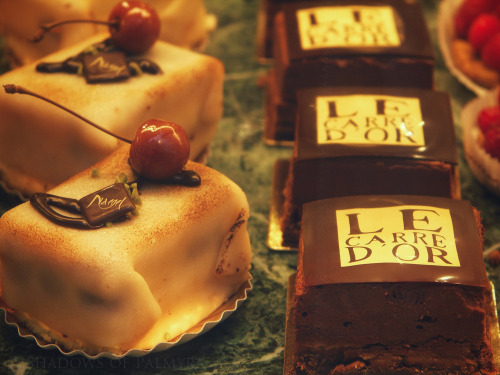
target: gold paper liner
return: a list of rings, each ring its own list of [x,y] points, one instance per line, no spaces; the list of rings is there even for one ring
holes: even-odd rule
[[[461,113],[461,123],[463,131],[463,141],[465,157],[471,170],[477,179],[487,188],[495,194],[500,195],[500,161],[494,158],[487,153],[480,143],[481,131],[477,124],[477,117],[480,111],[484,108],[498,105],[497,100],[498,90],[491,90],[485,95],[469,102],[463,109]]]
[[[265,125],[266,127],[264,131],[265,132],[263,138],[264,143],[269,146],[294,147],[294,141],[286,140],[281,140],[276,138],[272,135],[270,135],[271,131],[267,126],[268,125]]]
[[[236,293],[217,309],[204,319],[184,333],[171,340],[164,342],[160,342],[154,347],[150,349],[142,349],[134,348],[121,353],[108,352],[104,351],[95,354],[87,352],[84,350],[67,350],[63,347],[52,342],[32,332],[10,312],[4,306],[0,306],[5,312],[5,322],[10,325],[16,327],[18,332],[21,337],[35,340],[38,346],[44,349],[56,349],[65,355],[82,355],[90,359],[96,359],[102,357],[113,359],[120,359],[126,356],[135,357],[143,356],[153,352],[163,351],[187,342],[202,334],[204,334],[231,315],[247,298],[248,292],[252,289],[251,278],[242,284]]]
[[[268,232],[266,244],[271,250],[280,251],[298,251],[298,243],[295,243],[284,241],[283,237],[283,233],[281,229],[280,221],[283,211],[284,197],[283,193],[289,170],[289,165],[290,161],[287,159],[280,159],[275,162],[273,169],[273,173],[270,208]]]
[[[465,75],[462,71],[460,71],[453,61],[451,53],[451,45],[454,38],[454,23],[453,16],[459,6],[464,0],[443,0],[439,6],[437,22],[437,30],[438,44],[446,66],[448,69],[462,84],[475,93],[480,96],[485,94],[488,90],[488,89],[478,84]]]
[[[292,332],[294,324],[294,311],[293,307],[294,303],[295,288],[296,272],[289,277],[287,289],[286,310],[285,342],[284,358],[283,375],[287,375],[291,371],[293,367],[293,354],[295,350],[295,343],[294,336]]]
[[[283,374],[284,375],[292,374],[293,366],[293,355],[295,347],[294,335],[292,333],[294,317],[293,309],[295,292],[295,284],[296,274],[292,274],[288,280],[286,315],[285,342]],[[500,338],[499,325],[496,302],[494,289],[494,285],[490,281],[491,289],[490,304],[487,310],[487,318],[489,322],[492,343],[493,355],[493,359],[497,369],[500,369]]]
[[[490,330],[492,343],[494,362],[498,370],[500,370],[500,329],[498,317],[498,312],[496,302],[494,285],[490,280],[491,289],[491,293],[490,306],[487,312],[488,312],[487,319],[489,319],[490,326]]]

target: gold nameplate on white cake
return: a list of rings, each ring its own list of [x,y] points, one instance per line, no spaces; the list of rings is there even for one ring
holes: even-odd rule
[[[340,255],[340,267],[350,267],[360,265],[384,263],[414,264],[435,266],[460,267],[451,215],[448,209],[426,206],[403,205],[405,206],[374,208],[361,208],[341,210],[336,211],[336,215]]]
[[[297,17],[301,46],[303,50],[308,50],[321,48],[358,47],[397,47],[401,45],[401,40],[398,32],[395,13],[392,7],[386,6],[328,6],[297,10]]]
[[[316,98],[316,114],[317,144],[331,144],[336,143],[351,144],[410,146],[425,146],[425,140],[421,107],[419,98],[414,98],[380,95],[349,95],[345,96],[321,96]]]

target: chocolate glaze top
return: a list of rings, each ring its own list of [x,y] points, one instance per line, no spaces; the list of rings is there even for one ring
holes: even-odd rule
[[[417,1],[411,0],[404,1],[400,0],[342,0],[328,1],[318,1],[296,2],[283,4],[282,9],[285,19],[287,41],[290,61],[329,56],[373,55],[382,54],[386,56],[409,57],[416,57],[434,59],[434,51],[421,6]],[[300,38],[298,30],[298,23],[296,15],[297,10],[319,7],[332,6],[389,6],[393,8],[395,15],[397,28],[401,42],[399,46],[375,47],[321,48],[310,50],[305,50],[301,48]]]
[[[454,164],[458,164],[458,159],[455,132],[449,97],[448,93],[419,89],[397,88],[345,87],[332,87],[330,88],[317,88],[300,90],[298,94],[298,111],[294,157],[299,160],[305,160],[347,156],[369,156],[407,158],[438,161]],[[395,146],[390,144],[374,144],[318,143],[316,97],[345,96],[349,95],[360,95],[389,96],[414,99],[418,99],[423,123],[423,136],[425,141],[424,145],[418,145],[408,144]]]
[[[87,83],[117,82],[129,79],[132,76],[136,76],[142,73],[146,73],[154,75],[162,73],[162,71],[159,65],[148,59],[140,57],[133,57],[125,52],[115,45],[110,37],[101,42],[93,44],[75,56],[72,56],[63,61],[57,62],[42,62],[37,64],[35,68],[37,72],[46,73],[59,73],[84,74]]]
[[[489,287],[482,254],[482,238],[474,210],[469,201],[433,197],[397,195],[393,196],[359,196],[327,199],[304,204],[299,269],[303,271],[306,286],[345,283],[398,282],[440,282],[485,287]],[[393,248],[398,247],[398,243],[404,243],[403,247],[407,249],[419,248],[420,265],[409,255],[414,255],[413,250],[402,256],[411,261],[399,262],[393,255]],[[372,249],[370,256],[376,257],[375,251],[388,253],[388,262],[371,263],[358,261],[369,254],[361,245]],[[443,253],[437,249],[432,249],[435,258],[430,259],[426,248],[436,245],[446,251],[446,259],[453,262],[452,253],[458,256],[452,265],[445,265],[437,256]],[[348,228],[352,228],[345,241],[346,234],[350,230],[339,229],[338,217],[345,225],[347,212],[350,216]],[[450,228],[442,219],[449,210],[454,235],[450,235]],[[347,244],[360,247],[354,249],[356,257],[349,258]],[[370,221],[364,209],[376,209],[377,214]],[[392,213],[383,219],[379,214],[380,208],[389,209]],[[396,236],[389,232],[395,228],[404,227],[405,236],[397,232]],[[357,260],[351,263],[341,260],[341,252],[351,260]],[[387,217],[395,218],[395,225],[391,228]],[[408,206],[417,206],[418,210],[413,212]],[[444,236],[455,243],[444,242]],[[432,245],[431,237],[436,237],[436,242]],[[417,242],[413,237],[413,232],[417,233]],[[403,226],[403,216],[408,217]]]

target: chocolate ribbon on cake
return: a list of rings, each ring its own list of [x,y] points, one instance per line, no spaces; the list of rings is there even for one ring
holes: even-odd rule
[[[62,62],[42,62],[36,65],[36,71],[44,73],[54,73],[63,72],[73,74],[82,74],[85,76],[87,83],[91,83],[114,82],[126,80],[132,76],[136,76],[142,73],[154,74],[158,74],[162,72],[160,67],[151,60],[138,58],[131,58],[124,52],[119,49],[112,43],[111,39],[107,39],[100,43],[95,44],[75,56],[70,57]]]
[[[45,193],[36,193],[32,195],[30,202],[39,212],[53,222],[60,225],[85,229],[95,229],[103,227],[108,223],[116,221],[124,218],[130,213],[136,209],[133,197],[135,192],[130,193],[125,183],[119,182],[85,196],[79,200]],[[163,183],[167,185],[176,185],[188,187],[195,187],[201,185],[201,178],[194,170],[182,170],[164,181]],[[69,213],[73,213],[72,217],[53,208],[58,208]]]
[[[90,194],[78,200],[45,193],[35,193],[31,198],[30,202],[37,210],[50,220],[57,224],[86,229],[96,229],[102,227],[108,222],[112,222],[124,217],[129,213],[133,211],[136,207],[123,183],[117,183]],[[56,207],[69,213],[73,213],[80,216],[69,216],[56,210],[52,207]]]

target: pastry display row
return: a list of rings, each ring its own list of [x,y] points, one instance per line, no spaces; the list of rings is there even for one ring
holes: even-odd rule
[[[297,91],[302,89],[318,87],[342,87],[347,86],[378,87],[383,86],[432,89],[434,85],[434,55],[429,35],[426,31],[424,18],[418,3],[384,2],[384,6],[375,11],[372,10],[372,1],[358,1],[350,8],[350,2],[334,1],[337,10],[332,10],[331,2],[314,2],[313,6],[305,8],[303,2],[284,3],[275,17],[272,30],[273,50],[273,69],[269,75],[268,102],[279,103],[278,110],[267,109],[267,113],[274,112],[266,120],[267,135],[270,143],[293,140],[293,130],[294,116],[286,113],[296,111]],[[282,105],[288,108],[284,116],[280,117]],[[281,127],[288,127],[287,131]]]
[[[244,192],[225,175],[189,159],[204,162],[221,116],[224,68],[219,59],[159,40],[162,20],[154,8],[141,1],[121,1],[111,10],[107,33],[96,34],[76,44],[4,73],[0,78],[4,91],[0,104],[2,141],[1,170],[3,187],[30,200],[6,212],[0,220],[0,264],[1,302],[7,318],[21,329],[28,330],[41,346],[55,346],[63,353],[78,353],[93,358],[104,356],[120,358],[131,352],[144,354],[175,343],[202,322],[220,322],[226,311],[218,311],[229,301],[239,299],[250,287],[251,250],[247,227],[250,210]],[[68,20],[42,27],[34,42],[43,43],[44,36],[74,21]]]
[[[438,4],[424,0],[312,0],[195,1],[187,5],[185,0],[89,2],[24,0],[14,3],[0,0],[0,86],[0,306],[5,324],[0,324],[0,367],[12,374],[210,373],[307,374],[497,374],[500,367],[500,337],[495,294],[498,289],[499,198],[497,181],[500,111],[497,91],[475,90],[457,58],[455,44],[467,41],[478,59],[487,38],[476,19],[496,19],[498,9],[491,0],[445,0]],[[496,34],[493,21],[486,21],[492,38]]]
[[[483,258],[483,229],[479,213],[468,202],[461,199],[456,136],[449,94],[435,90],[433,47],[419,2],[365,1],[310,1],[280,5],[271,28],[273,50],[266,113],[272,113],[266,124],[271,144],[293,140],[293,153],[285,183],[275,181],[275,186],[283,186],[281,216],[282,250],[295,247],[299,252],[296,280],[290,284],[284,374],[440,374],[497,373],[492,336],[498,336],[496,312]],[[289,137],[281,140],[283,120],[277,116],[283,112],[289,122]],[[462,329],[466,323],[475,328],[468,332]],[[286,102],[288,111],[281,110]]]

